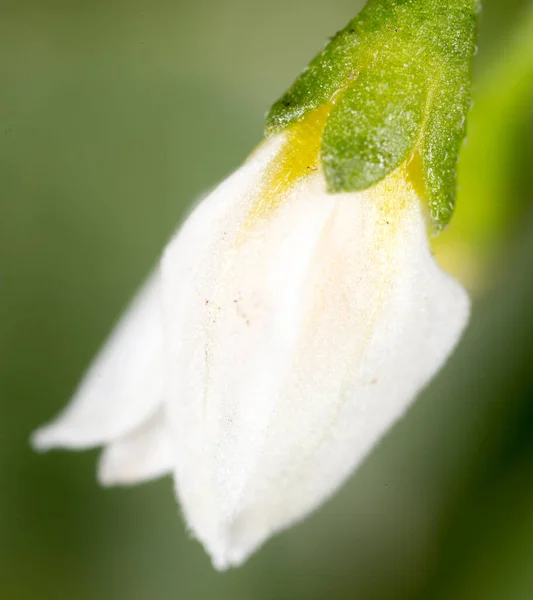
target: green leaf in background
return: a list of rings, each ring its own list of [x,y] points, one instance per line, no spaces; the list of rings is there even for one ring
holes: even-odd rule
[[[458,171],[458,201],[452,227],[433,240],[432,246],[440,263],[457,277],[473,292],[479,292],[488,286],[487,274],[496,254],[501,251],[502,244],[514,230],[524,211],[524,204],[530,200],[520,187],[520,171],[530,171],[531,158],[521,139],[528,128],[533,108],[533,4],[522,11],[518,24],[483,70],[474,91],[474,105],[469,118],[469,140],[462,150]]]
[[[466,118],[470,105],[470,70],[475,47],[478,0],[455,0],[445,3],[435,0],[370,0],[361,13],[336,35],[283,96],[273,106],[267,118],[267,134],[275,133],[297,122],[326,103],[333,107],[326,121],[321,156],[329,189],[333,192],[364,190],[386,176],[406,160],[414,160],[413,176],[421,194],[427,202],[435,229],[440,229],[450,221],[454,206],[457,156],[466,131]]]

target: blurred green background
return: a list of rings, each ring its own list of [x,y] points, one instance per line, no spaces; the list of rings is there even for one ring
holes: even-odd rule
[[[100,489],[94,480],[97,452],[34,454],[28,446],[29,432],[64,406],[86,366],[193,200],[240,164],[261,138],[264,113],[323,43],[359,10],[361,0],[174,0],[10,1],[0,0],[0,599],[56,599],[234,599],[281,600],[358,598],[362,600],[407,599],[524,600],[533,598],[533,309],[533,136],[533,11],[526,0],[485,0],[482,16],[472,122],[461,173],[458,217],[448,233],[475,297],[472,322],[454,358],[337,496],[302,524],[274,538],[240,570],[216,574],[199,545],[186,536],[169,478],[132,489]]]

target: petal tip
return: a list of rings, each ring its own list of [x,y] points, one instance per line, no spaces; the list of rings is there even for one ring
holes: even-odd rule
[[[206,546],[206,550],[210,557],[214,568],[219,572],[223,572],[233,568],[240,567],[246,560],[249,556],[251,552],[246,552],[239,548],[232,547],[230,544],[220,544],[214,549]]]
[[[53,425],[43,425],[31,433],[29,443],[33,450],[39,453],[44,453],[61,444],[58,441],[58,437],[56,433],[56,427]]]
[[[68,420],[59,417],[58,419],[40,427],[31,434],[30,439],[30,444],[34,450],[41,453],[56,448],[66,448],[75,450],[79,450],[89,448],[94,445],[93,441],[86,436],[85,432],[76,427],[69,424]]]
[[[243,520],[242,516],[228,522],[224,521],[203,535],[195,529],[188,528],[191,535],[199,541],[210,558],[213,566],[216,570],[221,572],[240,567],[261,547],[264,542],[275,531],[258,531]]]
[[[98,465],[97,474],[97,480],[100,485],[105,488],[111,487],[123,484],[127,483],[123,481],[120,475],[113,466],[113,461],[109,459],[109,454],[106,448],[102,454]]]

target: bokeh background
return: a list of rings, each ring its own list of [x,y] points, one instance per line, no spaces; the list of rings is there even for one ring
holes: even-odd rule
[[[261,139],[264,113],[324,42],[359,10],[361,0],[18,0],[0,0],[0,599],[78,600],[249,599],[257,600],[384,599],[525,600],[533,598],[533,212],[530,207],[533,196],[533,8],[527,0],[485,0],[481,19],[479,51],[475,71],[475,103],[461,167],[458,215],[443,240],[445,258],[471,289],[475,299],[470,327],[452,360],[337,496],[302,524],[274,538],[240,570],[216,574],[199,545],[186,536],[169,478],[131,489],[99,489],[94,477],[98,452],[34,454],[27,443],[30,431],[62,408],[88,364],[129,299],[157,259],[160,250],[195,198],[234,169]]]

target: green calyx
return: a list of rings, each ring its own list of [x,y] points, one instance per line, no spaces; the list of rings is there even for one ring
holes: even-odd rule
[[[421,192],[428,204],[433,226],[438,230],[447,224],[452,216],[455,199],[456,165],[461,144],[465,134],[466,117],[470,106],[471,64],[476,45],[476,28],[479,0],[370,0],[362,11],[344,30],[336,34],[322,52],[315,57],[289,90],[273,105],[267,117],[266,134],[276,133],[300,121],[311,112],[326,104],[332,105],[324,127],[320,156],[329,192],[361,191],[375,184],[404,162],[415,159],[423,184]]]

